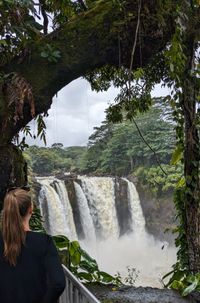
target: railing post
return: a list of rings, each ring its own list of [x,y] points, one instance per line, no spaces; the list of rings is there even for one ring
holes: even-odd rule
[[[100,303],[100,301],[83,285],[63,264],[63,268],[66,279],[66,287],[61,297],[60,298],[59,303]]]

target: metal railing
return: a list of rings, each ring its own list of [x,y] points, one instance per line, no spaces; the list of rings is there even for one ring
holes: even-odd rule
[[[100,303],[100,301],[83,285],[64,265],[63,268],[66,279],[66,287],[62,295],[59,300],[59,303]]]

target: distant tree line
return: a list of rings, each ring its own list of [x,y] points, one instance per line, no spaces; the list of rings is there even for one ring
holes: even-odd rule
[[[132,122],[128,121],[118,124],[114,124],[107,121],[103,121],[100,127],[95,127],[93,133],[89,138],[88,146],[79,146],[65,147],[60,143],[54,143],[50,148],[45,147],[31,146],[23,153],[33,173],[45,175],[46,174],[52,174],[60,172],[73,172],[89,174],[92,173],[98,175],[116,175],[120,176],[127,175],[132,173],[140,179],[145,185],[146,181],[156,193],[165,192],[174,186],[178,178],[181,174],[181,166],[169,166],[175,144],[175,136],[174,125],[171,119],[169,110],[162,106],[164,100],[154,99],[154,105],[151,110],[143,114],[140,114],[136,120],[137,126]],[[139,134],[137,127],[139,128],[141,134]]]

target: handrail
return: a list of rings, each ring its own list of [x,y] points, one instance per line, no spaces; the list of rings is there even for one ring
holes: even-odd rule
[[[70,270],[63,265],[63,268],[66,279],[66,287],[62,295],[59,300],[59,303],[100,303],[100,301],[83,285],[70,271]]]

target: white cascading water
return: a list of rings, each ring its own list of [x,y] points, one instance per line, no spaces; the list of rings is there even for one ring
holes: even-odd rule
[[[104,177],[92,177],[80,176],[79,178],[81,181],[83,191],[87,199],[89,205],[90,211],[96,230],[97,237],[104,239],[111,238],[109,237],[115,238],[119,238],[119,226],[117,218],[115,203],[114,183],[112,178]]]
[[[128,192],[128,196],[129,204],[131,212],[132,222],[132,228],[133,232],[142,234],[146,233],[145,228],[145,218],[144,218],[138,193],[134,184],[127,179],[126,178],[122,178],[127,182]]]
[[[131,212],[132,220],[132,226],[133,232],[118,238],[118,226],[117,228],[117,232],[109,232],[111,226],[110,221],[114,220],[116,222],[116,210],[113,218],[111,214],[108,221],[106,221],[104,216],[109,209],[113,207],[112,203],[108,204],[108,191],[111,189],[113,202],[114,198],[112,178],[86,177],[80,177],[83,189],[90,205],[90,211],[94,218],[98,218],[103,224],[107,224],[108,229],[104,239],[98,240],[95,245],[91,245],[86,239],[82,244],[85,249],[96,259],[101,269],[114,275],[116,272],[120,272],[122,278],[131,275],[127,268],[134,270],[138,273],[138,277],[135,283],[136,286],[144,286],[161,287],[162,285],[160,281],[162,276],[171,269],[172,264],[176,262],[176,252],[175,248],[165,246],[163,250],[163,243],[155,240],[153,236],[148,234],[145,229],[145,219],[143,215],[138,193],[134,184],[128,180],[124,178],[127,183],[128,196],[129,202],[129,208]],[[105,202],[103,199],[104,195],[101,194],[107,191]],[[101,214],[101,218],[99,219],[99,210],[104,210]]]
[[[37,180],[41,185],[41,189],[39,195],[39,202],[41,213],[45,220],[44,224],[46,228],[48,233],[52,235],[64,235],[72,239],[77,239],[74,222],[73,220],[72,211],[70,210],[70,206],[65,206],[69,202],[68,195],[63,192],[63,185],[60,180],[51,177],[47,178],[37,178]],[[61,197],[51,185],[53,181],[57,183],[57,188],[59,188],[59,192]],[[44,210],[48,211],[48,217],[45,215]],[[66,217],[68,217],[67,219],[66,221]],[[65,190],[66,192],[66,187]]]
[[[74,186],[77,200],[78,205],[80,214],[81,224],[82,225],[84,234],[88,242],[95,242],[96,240],[95,230],[90,211],[87,200],[81,187],[77,182],[74,182]]]
[[[71,239],[73,240],[77,239],[76,229],[74,221],[72,209],[69,199],[66,187],[64,181],[56,179],[55,186],[64,209],[64,214],[66,223],[68,228],[68,232],[67,236]]]
[[[176,249],[167,246],[163,249],[163,243],[156,240],[145,231],[145,219],[143,215],[138,194],[136,189],[133,183],[126,179],[129,203],[129,208],[131,213],[133,225],[132,226],[133,232],[125,235],[119,238],[119,224],[116,216],[114,182],[112,178],[102,177],[92,177],[80,176],[81,186],[76,182],[74,182],[75,192],[80,213],[81,224],[86,238],[80,242],[84,249],[96,259],[101,269],[112,274],[120,273],[122,277],[128,276],[127,267],[134,268],[139,272],[139,277],[134,285],[161,287],[159,280],[161,276],[170,271],[170,267],[176,260]],[[41,211],[47,223],[46,226],[49,233],[53,235],[60,234],[64,234],[73,240],[74,224],[72,212],[68,196],[64,182],[55,178],[37,178],[42,187],[39,196],[39,200]],[[50,185],[54,182],[55,189]]]

